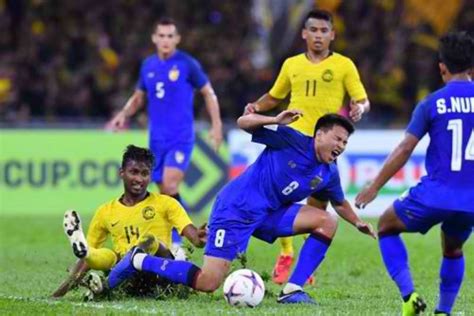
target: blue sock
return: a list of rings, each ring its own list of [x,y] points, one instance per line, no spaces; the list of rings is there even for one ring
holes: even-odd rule
[[[179,234],[177,230],[174,227],[172,230],[172,243],[181,244],[182,240],[182,238]]]
[[[311,234],[305,241],[300,253],[297,264],[289,280],[289,282],[303,287],[306,281],[317,268],[324,258],[328,248],[332,240],[324,236],[320,235]]]
[[[142,265],[142,271],[151,272],[172,282],[186,285],[192,287],[195,278],[200,270],[200,268],[190,262],[184,261],[177,261],[169,259],[147,255],[144,259]]]
[[[414,292],[414,287],[408,263],[408,255],[404,243],[399,235],[379,235],[379,245],[385,266],[390,276],[398,286],[401,296],[404,298]]]
[[[441,280],[439,289],[440,293],[438,305],[436,310],[448,313],[450,313],[453,306],[462,283],[464,274],[465,266],[464,258],[465,257],[461,256],[456,258],[452,258],[444,257],[442,261],[440,272],[440,278]]]

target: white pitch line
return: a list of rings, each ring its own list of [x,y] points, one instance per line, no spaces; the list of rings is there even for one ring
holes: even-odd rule
[[[122,305],[118,304],[87,303],[79,302],[75,302],[65,301],[43,298],[36,298],[13,296],[2,294],[0,294],[0,299],[5,299],[15,301],[32,302],[45,304],[50,305],[59,305],[63,304],[68,305],[68,304],[73,306],[80,307],[100,309],[111,309],[123,312],[136,312],[146,314],[158,314],[162,312],[154,308],[139,308],[138,306],[130,307],[126,307]]]

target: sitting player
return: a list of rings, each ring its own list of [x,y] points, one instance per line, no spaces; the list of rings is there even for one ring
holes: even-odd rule
[[[170,250],[172,229],[176,228],[179,233],[184,236],[196,247],[204,247],[206,236],[205,227],[195,228],[182,206],[172,197],[148,192],[147,187],[150,181],[150,176],[154,161],[152,153],[147,149],[129,145],[124,153],[120,173],[124,187],[124,192],[122,196],[103,205],[97,210],[90,224],[87,239],[84,237],[79,216],[76,211],[67,211],[64,218],[64,228],[73,250],[74,255],[80,259],[71,272],[69,278],[54,292],[53,297],[61,297],[70,289],[79,282],[88,269],[106,271],[110,270],[123,255],[133,247],[138,245],[149,254],[172,258]],[[111,235],[113,250],[103,247],[108,236]],[[90,284],[100,290],[100,279],[91,279],[96,284]]]
[[[418,232],[424,234],[434,226],[441,223],[441,235],[443,258],[439,273],[440,277],[439,296],[435,314],[449,315],[454,304],[462,283],[465,267],[463,252],[463,246],[474,229],[474,135],[474,86],[471,76],[471,70],[474,65],[474,39],[465,33],[449,33],[441,39],[439,51],[441,76],[446,85],[425,98],[415,109],[404,139],[391,154],[372,183],[356,196],[356,206],[363,207],[372,201],[383,186],[406,162],[418,143],[427,133],[431,138],[426,154],[426,167],[427,173],[418,184],[393,203],[380,218],[378,224],[379,246],[387,271],[397,286],[403,300],[402,315],[407,316],[418,315],[426,308],[426,304],[416,292],[409,268],[407,251],[400,236],[401,232]]]
[[[295,110],[287,110],[274,117],[257,114],[247,114],[238,119],[239,127],[251,133],[253,141],[268,145],[253,165],[223,188],[217,196],[210,218],[209,233],[209,241],[206,245],[204,263],[201,269],[192,263],[149,256],[138,247],[131,250],[112,270],[108,279],[109,286],[113,288],[140,271],[150,272],[176,283],[184,284],[200,291],[213,292],[221,285],[229,271],[232,261],[238,254],[246,251],[249,240],[252,235],[267,242],[274,242],[278,237],[309,233],[311,235],[305,241],[296,267],[289,281],[283,289],[278,299],[279,303],[314,303],[313,299],[302,290],[304,283],[322,261],[336,231],[338,221],[329,213],[314,207],[295,203],[318,191],[318,197],[327,197],[332,202],[337,213],[363,233],[375,237],[371,226],[360,220],[344,197],[335,160],[345,149],[349,135],[355,130],[351,122],[337,114],[325,114],[317,122],[314,137],[308,137],[284,125],[289,124],[299,118],[300,112]]]

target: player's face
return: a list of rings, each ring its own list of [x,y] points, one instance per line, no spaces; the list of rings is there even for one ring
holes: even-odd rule
[[[302,32],[302,36],[305,41],[307,45],[307,49],[312,51],[316,53],[321,53],[329,49],[329,45],[333,39],[334,41],[335,33],[330,22],[319,19],[312,18],[308,19]]]
[[[119,174],[123,180],[125,192],[133,196],[140,196],[146,194],[147,187],[150,181],[151,170],[149,166],[143,162],[142,162],[132,160],[127,162],[125,168],[121,168]]]
[[[158,25],[155,30],[152,36],[152,40],[156,47],[159,53],[167,55],[168,54],[173,53],[180,41],[180,37],[175,26],[173,25]]]
[[[341,126],[335,124],[332,128],[325,131],[320,129],[316,134],[315,148],[317,156],[320,162],[326,163],[330,163],[334,161],[345,149],[348,141],[349,134],[347,130]]]

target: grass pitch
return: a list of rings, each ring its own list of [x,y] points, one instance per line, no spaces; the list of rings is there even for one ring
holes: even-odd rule
[[[0,245],[1,249],[0,266],[0,315],[87,314],[114,314],[233,315],[237,314],[272,315],[400,315],[401,301],[395,286],[386,274],[379,255],[377,242],[359,233],[354,229],[341,221],[338,233],[316,277],[317,285],[305,288],[318,302],[319,306],[284,306],[276,303],[276,296],[281,288],[266,281],[267,294],[262,304],[254,309],[239,309],[227,306],[220,290],[213,294],[193,294],[187,299],[174,298],[166,300],[144,299],[127,299],[89,303],[82,302],[82,292],[78,289],[59,301],[47,298],[66,275],[66,269],[74,260],[67,240],[63,234],[61,225],[62,215],[17,215],[2,215],[0,222]],[[413,276],[418,291],[428,303],[428,314],[432,313],[435,306],[438,288],[438,270],[441,259],[439,228],[435,228],[427,235],[404,235],[409,253]],[[465,246],[466,269],[465,280],[452,315],[474,315],[474,241],[470,240]],[[247,254],[247,267],[267,276],[271,271],[278,249],[277,245],[270,245],[253,239]],[[200,265],[202,251],[198,250],[192,256]],[[303,239],[297,236],[296,243],[299,249]],[[85,222],[89,222],[90,218],[85,217]],[[241,267],[237,262],[235,268]]]

